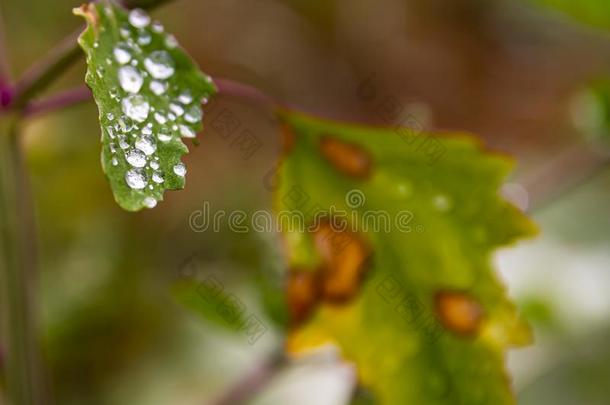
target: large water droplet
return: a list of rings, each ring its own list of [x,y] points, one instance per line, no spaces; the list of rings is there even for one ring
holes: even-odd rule
[[[146,165],[147,159],[146,161],[146,156],[142,151],[138,149],[134,149],[127,153],[126,158],[127,162],[134,167],[138,168],[142,168]]]
[[[124,66],[119,69],[118,74],[119,81],[121,86],[123,90],[129,93],[137,93],[141,88],[143,84],[143,80],[142,76],[139,71],[135,68],[131,66]]]
[[[156,151],[157,147],[155,142],[151,136],[147,135],[141,137],[136,141],[135,145],[137,149],[143,152],[147,155],[150,156]]]
[[[137,28],[143,28],[147,26],[150,22],[150,18],[144,10],[140,9],[135,9],[130,12],[129,17],[129,21],[131,25]]]
[[[127,45],[123,43],[120,43],[114,48],[113,53],[115,59],[119,64],[124,65],[128,63],[131,59],[131,54]]]
[[[173,171],[177,176],[184,177],[187,171],[186,168],[183,163],[178,163],[173,167]]]
[[[146,187],[147,183],[146,178],[144,174],[141,170],[130,170],[126,172],[125,177],[126,182],[129,187],[136,190],[140,190]]]
[[[127,116],[135,121],[140,122],[144,122],[148,116],[150,108],[150,105],[144,97],[140,95],[133,95],[128,97],[127,97],[122,100],[122,110]]]
[[[159,50],[151,53],[144,61],[145,67],[154,79],[166,79],[173,75],[174,71],[174,62],[168,52],[163,50]]]

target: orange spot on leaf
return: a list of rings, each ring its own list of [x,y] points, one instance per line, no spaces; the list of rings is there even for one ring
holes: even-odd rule
[[[287,297],[291,323],[300,323],[305,320],[316,306],[319,299],[319,281],[317,272],[300,269],[292,269],[289,274],[287,286]]]
[[[330,137],[326,136],[320,139],[320,149],[323,156],[339,171],[348,176],[359,179],[365,179],[369,177],[372,169],[372,158],[368,152],[356,144],[340,141]]]
[[[441,291],[435,295],[435,308],[440,321],[445,328],[457,334],[465,336],[474,336],[478,331],[483,318],[483,311],[479,303],[472,297],[462,292],[452,291]]]
[[[338,230],[328,222],[322,222],[314,235],[314,243],[323,261],[322,276],[322,295],[324,299],[333,302],[343,302],[354,297],[358,291],[364,273],[367,267],[367,260],[370,254],[369,248],[359,236],[350,232]]]

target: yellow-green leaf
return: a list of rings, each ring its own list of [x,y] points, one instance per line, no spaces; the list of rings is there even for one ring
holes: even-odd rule
[[[110,0],[86,4],[75,10],[75,14],[83,16],[87,22],[87,28],[79,38],[79,43],[86,54],[88,68],[85,80],[92,91],[99,110],[102,135],[102,167],[110,182],[116,200],[125,210],[136,211],[146,207],[151,208],[163,199],[164,191],[184,188],[186,169],[180,158],[189,151],[180,138],[193,138],[202,128],[202,105],[216,90],[209,76],[204,75],[184,51],[178,46],[174,37],[165,32],[161,24],[152,20],[144,11],[138,9],[128,12]]]
[[[288,140],[277,193],[277,207],[280,212],[302,215],[308,229],[284,226],[290,273],[287,293],[293,321],[288,341],[289,351],[298,352],[330,342],[337,343],[346,359],[356,364],[362,385],[382,404],[491,404],[498,405],[515,403],[504,366],[505,348],[528,343],[530,338],[529,328],[522,323],[490,265],[491,255],[496,248],[535,233],[535,227],[524,215],[498,195],[498,189],[512,165],[507,158],[486,152],[470,137],[461,134],[439,137],[404,128],[394,130],[351,126],[290,113],[282,113]]]

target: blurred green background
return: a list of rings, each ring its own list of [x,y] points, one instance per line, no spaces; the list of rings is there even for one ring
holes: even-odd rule
[[[390,125],[372,104],[358,95],[365,83],[381,97],[391,97],[428,130],[464,130],[478,134],[490,148],[514,155],[519,165],[503,193],[533,215],[543,231],[540,238],[499,253],[495,259],[512,295],[534,327],[537,341],[531,347],[511,353],[508,358],[520,404],[610,404],[610,249],[610,160],[608,98],[604,78],[610,79],[610,34],[577,22],[563,13],[525,2],[469,0],[176,0],[153,12],[207,73],[252,84],[277,98],[323,116],[373,124]],[[261,141],[262,147],[249,158],[210,127],[185,159],[189,169],[186,191],[168,194],[157,209],[136,214],[125,213],[116,205],[100,167],[97,112],[92,102],[26,121],[25,133],[41,253],[40,308],[44,347],[53,393],[59,404],[198,404],[211,402],[282,346],[282,313],[276,294],[282,264],[276,234],[196,233],[189,225],[190,216],[208,202],[213,210],[271,210],[271,193],[267,184],[279,146],[274,122],[265,110],[228,98],[219,98],[205,120],[209,128],[219,111],[228,110]],[[1,5],[15,77],[82,23],[70,10],[81,3],[73,0],[2,0]],[[253,402],[257,404],[343,404],[350,400],[354,371],[332,352],[288,365]],[[269,330],[252,345],[243,333],[234,333],[196,316],[175,298],[176,281],[186,267],[217,276]],[[81,60],[49,92],[82,84],[85,68]],[[270,316],[261,302],[277,310]]]

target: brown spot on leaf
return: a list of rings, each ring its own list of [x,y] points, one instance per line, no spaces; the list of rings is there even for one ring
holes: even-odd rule
[[[307,319],[317,304],[319,299],[319,278],[317,272],[301,269],[292,269],[289,274],[286,291],[291,322],[296,325]]]
[[[484,315],[480,304],[472,297],[464,292],[452,291],[441,291],[435,295],[435,307],[439,319],[445,328],[457,334],[464,336],[474,336],[478,331]]]
[[[372,158],[369,153],[360,146],[352,143],[344,142],[328,136],[324,136],[320,140],[319,146],[322,154],[337,170],[348,176],[359,179],[365,179],[369,177],[372,169]]]
[[[321,290],[323,299],[333,302],[344,302],[354,297],[358,290],[367,267],[370,251],[367,245],[359,235],[340,229],[335,225],[331,226],[331,222],[322,222],[314,234],[314,243],[323,261]]]

